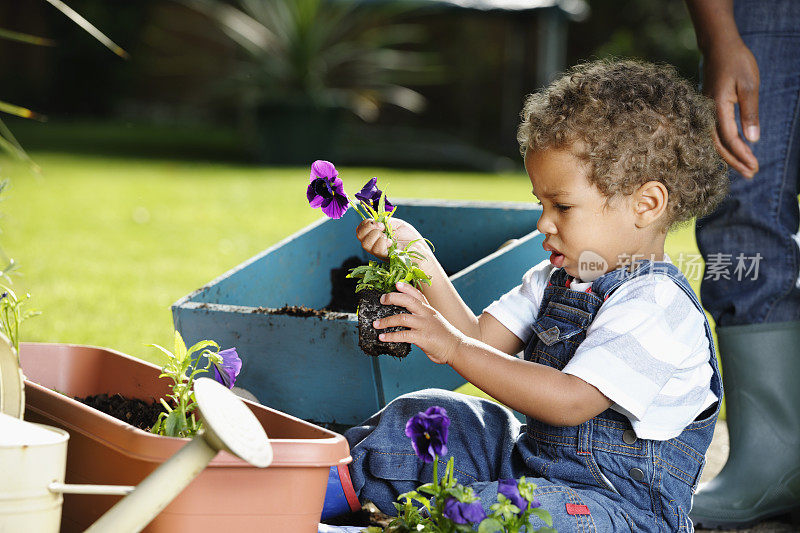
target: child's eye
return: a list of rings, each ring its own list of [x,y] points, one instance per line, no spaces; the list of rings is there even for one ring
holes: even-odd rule
[[[540,206],[542,205],[541,201],[537,201],[536,204]]]
[[[560,211],[565,212],[569,210],[572,206],[568,206],[560,204],[555,204],[556,209],[557,209]]]

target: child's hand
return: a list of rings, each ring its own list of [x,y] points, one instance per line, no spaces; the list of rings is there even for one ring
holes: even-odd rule
[[[424,295],[408,283],[397,283],[398,292],[385,294],[381,298],[381,303],[401,306],[406,308],[411,314],[404,313],[383,318],[374,322],[373,326],[377,329],[399,326],[410,328],[402,331],[380,333],[379,340],[386,342],[408,342],[419,346],[433,362],[439,364],[450,364],[454,359],[459,346],[464,340],[464,334],[453,326],[435,309],[428,302]]]
[[[371,219],[367,219],[358,225],[356,231],[356,236],[361,243],[364,250],[382,260],[386,260],[390,242],[384,232],[384,225]],[[410,224],[402,220],[393,218],[388,221],[391,224],[394,237],[400,248],[405,249],[408,243],[422,238],[419,232]],[[426,255],[427,248],[424,244],[424,240],[420,240],[413,246]]]

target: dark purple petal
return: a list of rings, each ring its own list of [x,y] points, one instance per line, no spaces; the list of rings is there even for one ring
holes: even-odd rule
[[[346,195],[341,178],[336,177],[328,180],[328,185],[329,189],[333,195],[337,195],[341,196],[346,197]]]
[[[448,497],[445,502],[443,511],[443,515],[447,518],[458,524],[462,524],[477,523],[483,520],[486,516],[479,500],[470,503],[460,502],[456,498]]]
[[[320,207],[325,198],[316,192],[316,187],[315,182],[311,182],[307,189],[307,197],[309,204],[312,208],[316,208]]]
[[[377,178],[373,177],[366,183],[360,192],[355,194],[356,199],[370,205],[373,209],[377,211],[379,207],[380,199],[382,192],[377,186]],[[395,208],[385,197],[385,211],[390,212]]]
[[[416,414],[406,423],[405,434],[411,439],[413,448],[419,458],[428,463],[433,462],[435,456],[444,456],[447,452],[446,444],[450,422],[445,409],[434,405],[425,411]]]
[[[312,163],[312,167],[310,177],[311,181],[313,181],[317,178],[334,178],[338,176],[338,172],[333,164],[328,161],[322,160],[318,160]]]
[[[215,379],[219,382],[231,389],[233,388],[237,377],[241,370],[242,366],[242,362],[238,355],[235,348],[229,348],[218,353],[222,358],[222,363],[214,363]]]
[[[329,217],[333,219],[338,219],[342,217],[349,207],[349,202],[346,196],[335,195],[334,197],[322,204],[322,211]]]
[[[375,199],[376,195],[379,200],[381,192],[376,186],[377,178],[373,177],[366,183],[360,192],[355,194],[355,196],[357,199],[366,203],[371,203]]]
[[[329,199],[333,197],[335,193],[331,184],[332,179],[326,178],[319,178],[315,180],[309,185],[314,188],[313,189],[315,195],[320,196],[326,199]]]
[[[307,198],[311,207],[316,208],[321,207],[323,212],[331,218],[337,219],[342,217],[349,207],[349,201],[343,187],[343,183],[341,179],[337,177],[321,177],[313,180],[309,185],[307,189]]]
[[[500,479],[498,486],[498,493],[502,494],[512,502],[516,506],[520,509],[520,514],[528,508],[528,501],[520,494],[516,479]]]

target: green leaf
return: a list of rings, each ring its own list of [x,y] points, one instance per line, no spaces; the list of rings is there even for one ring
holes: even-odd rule
[[[382,191],[381,194],[379,201],[378,212],[382,214],[386,213],[385,204],[386,201],[385,196],[385,192]]]
[[[129,57],[128,53],[116,44],[93,25],[67,5],[60,0],[45,0],[55,7],[79,26],[113,52],[119,56],[127,59]]]
[[[187,354],[187,350],[184,342],[179,332],[176,329],[174,337],[174,349],[175,359],[180,362],[183,362],[185,359]]]
[[[503,527],[500,521],[495,518],[491,517],[483,520],[480,524],[478,529],[478,533],[494,533],[498,531],[503,531]]]
[[[549,512],[541,508],[533,508],[531,510],[532,514],[538,517],[543,521],[549,526],[552,526],[553,521],[551,516]]]
[[[362,202],[361,203],[361,204],[365,209],[368,213],[371,218],[377,221],[379,219],[378,212],[375,211],[368,203]]]
[[[6,102],[0,100],[0,111],[5,113],[24,118],[33,118],[40,119],[40,115],[26,108]]]
[[[181,429],[185,427],[186,423],[178,410],[174,410],[167,416],[164,422],[165,433],[167,436],[178,437]]]
[[[175,355],[173,354],[163,347],[159,345],[155,344],[149,344],[146,346],[154,347],[160,350],[170,359],[175,359]]]
[[[188,354],[192,354],[209,346],[212,346],[218,350],[221,348],[215,341],[211,340],[203,340],[198,342],[188,349]]]
[[[53,46],[56,44],[54,40],[34,35],[14,31],[0,28],[0,38],[24,43],[42,46]]]
[[[369,272],[370,272],[374,269],[371,265],[361,265],[350,270],[350,272],[345,276],[348,278],[358,278],[362,277]]]
[[[426,272],[416,266],[411,269],[411,272],[416,279],[424,280],[428,280],[430,279]]]
[[[436,494],[436,488],[433,483],[427,483],[417,488],[418,492],[422,492],[428,494]]]
[[[150,431],[155,434],[159,434],[163,428],[163,420],[168,414],[164,412],[160,412],[155,422]]]

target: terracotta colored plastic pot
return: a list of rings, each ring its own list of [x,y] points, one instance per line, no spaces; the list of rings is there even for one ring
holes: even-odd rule
[[[188,440],[154,435],[119,421],[71,398],[106,393],[149,400],[163,396],[167,391],[168,379],[158,379],[160,371],[156,366],[112,350],[80,345],[24,343],[20,351],[22,367],[26,377],[26,420],[63,428],[69,432],[66,483],[136,485],[160,464],[179,450]],[[274,459],[270,468],[259,469],[221,451],[204,471],[150,523],[145,532],[230,532],[267,531],[316,532],[321,511],[330,466],[350,463],[349,446],[342,436],[280,412],[252,402],[245,401],[264,428],[273,447]],[[82,495],[69,494],[64,497],[62,531],[83,531],[120,499],[116,496]]]

